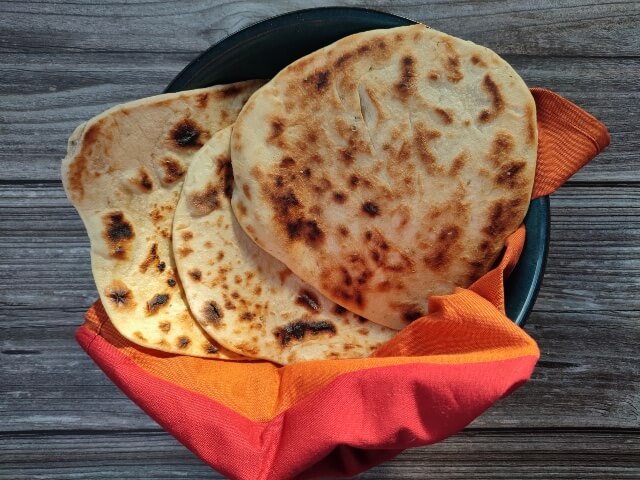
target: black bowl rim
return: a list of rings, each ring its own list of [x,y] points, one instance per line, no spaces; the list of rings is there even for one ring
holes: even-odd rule
[[[551,218],[550,209],[550,200],[549,196],[544,196],[532,200],[529,207],[528,213],[537,208],[541,227],[537,231],[529,230],[528,226],[532,223],[528,214],[524,221],[526,232],[525,246],[522,254],[526,248],[526,242],[532,238],[530,236],[532,231],[538,235],[538,255],[536,255],[530,284],[524,291],[522,306],[517,314],[509,317],[519,326],[524,326],[533,308],[542,284],[547,261],[550,241],[550,232],[551,228],[550,223]],[[508,313],[509,307],[507,298],[505,298],[506,308]]]
[[[413,20],[397,15],[367,8],[359,7],[344,7],[328,6],[303,9],[283,13],[254,23],[230,34],[214,44],[196,57],[182,70],[177,74],[163,92],[168,93],[189,89],[188,84],[205,67],[209,65],[215,57],[229,50],[239,47],[245,40],[268,33],[270,29],[295,22],[322,20],[329,15],[342,14],[352,14],[399,20],[411,23],[418,23]],[[527,216],[524,221],[526,228],[532,221],[529,213],[536,211],[538,215],[540,228],[535,232],[538,237],[538,252],[536,256],[530,283],[519,296],[522,297],[521,307],[511,319],[516,325],[523,326],[530,315],[541,287],[548,255],[550,236],[550,203],[548,195],[531,201]],[[525,245],[531,234],[527,227]]]
[[[323,18],[328,15],[349,13],[359,15],[365,15],[383,18],[393,18],[411,23],[419,23],[405,17],[363,7],[348,7],[326,6],[295,10],[264,19],[244,27],[232,33],[215,43],[195,58],[182,70],[178,73],[165,89],[163,93],[169,93],[184,90],[187,82],[197,74],[202,63],[210,64],[210,58],[215,57],[216,53],[232,49],[243,42],[245,38],[253,37],[267,32],[270,28],[296,21],[311,21]]]

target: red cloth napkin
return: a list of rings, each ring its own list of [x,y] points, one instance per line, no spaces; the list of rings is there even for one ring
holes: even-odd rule
[[[314,361],[280,367],[268,362],[233,362],[173,355],[141,348],[120,336],[98,301],[87,311],[85,324],[77,330],[77,341],[116,385],[158,423],[212,467],[233,479],[268,480],[325,476],[351,476],[391,458],[407,448],[438,442],[462,429],[497,400],[506,396],[529,379],[540,353],[534,341],[504,315],[504,277],[517,262],[526,236],[523,226],[509,238],[501,263],[467,289],[458,289],[450,295],[430,298],[428,315],[414,322],[367,359]],[[606,127],[575,105],[548,90],[531,89],[537,105],[539,140],[538,158],[533,198],[550,194],[610,143]]]

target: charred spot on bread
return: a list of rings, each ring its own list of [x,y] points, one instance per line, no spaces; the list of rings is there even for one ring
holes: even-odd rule
[[[380,213],[380,209],[374,202],[368,201],[362,204],[362,211],[372,217],[378,216]]]
[[[302,306],[308,310],[312,313],[318,313],[320,310],[320,303],[318,297],[312,292],[306,289],[302,289],[296,299],[296,304]]]
[[[103,218],[103,223],[105,226],[105,230],[103,233],[103,237],[109,246],[111,257],[120,260],[126,259],[128,255],[128,248],[130,244],[135,236],[134,230],[132,225],[125,217],[122,211],[117,211],[107,214]]]
[[[174,125],[170,132],[170,137],[172,140],[174,146],[179,149],[190,149],[199,148],[203,145],[201,137],[202,135],[202,130],[193,119],[186,118]]]
[[[133,299],[133,294],[126,284],[120,280],[114,280],[106,287],[105,292],[106,296],[117,309],[129,309],[136,305]]]
[[[323,232],[316,221],[312,219],[302,218],[298,218],[293,221],[288,222],[286,225],[286,229],[289,239],[294,240],[303,239],[309,246],[316,247],[324,241],[325,236]]]
[[[206,322],[211,325],[215,327],[220,326],[224,316],[223,310],[220,306],[216,301],[210,300],[205,303],[201,311],[203,317]]]
[[[300,341],[309,335],[313,336],[317,336],[320,334],[327,334],[328,336],[332,336],[336,334],[337,330],[334,324],[328,321],[321,321],[299,320],[290,323],[283,327],[279,327],[274,330],[274,336],[278,339],[281,346],[286,347],[294,340]]]
[[[160,294],[155,294],[147,303],[147,313],[152,314],[156,313],[159,309],[166,305],[171,295],[164,293]]]
[[[196,282],[200,282],[202,277],[202,274],[201,270],[197,269],[193,269],[188,272],[188,273],[192,280]]]

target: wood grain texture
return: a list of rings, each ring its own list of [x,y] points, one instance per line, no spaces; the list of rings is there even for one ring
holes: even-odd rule
[[[557,429],[551,430],[525,429],[509,431],[473,428],[433,446],[406,451],[394,460],[362,474],[358,478],[362,480],[413,479],[451,480],[486,479],[532,479],[567,478],[598,479],[602,478],[637,479],[637,457],[640,453],[639,430],[589,430]],[[103,480],[126,477],[164,480],[187,478],[192,480],[225,478],[213,472],[166,433],[156,430],[123,431],[29,432],[0,436],[0,463],[6,458],[4,473],[13,480],[31,480],[37,478],[73,480]],[[79,443],[87,446],[80,451],[76,448]],[[144,463],[140,462],[140,456],[144,456]]]
[[[481,426],[576,426],[589,417],[591,426],[614,427],[633,427],[640,423],[640,380],[637,376],[640,304],[638,267],[640,263],[640,185],[595,186],[580,184],[563,187],[552,198],[552,236],[547,270],[535,311],[526,327],[539,343],[543,356],[531,383],[477,420]],[[16,189],[14,185],[0,185],[0,239],[4,246],[0,262],[0,290],[8,299],[0,313],[0,330],[3,334],[0,346],[0,381],[7,389],[6,411],[0,411],[0,420],[8,431],[29,428],[71,428],[78,424],[105,429],[110,425],[144,427],[151,421],[137,417],[137,408],[123,397],[90,362],[73,340],[74,329],[81,323],[84,311],[97,297],[90,270],[88,241],[81,221],[66,199],[60,185],[33,183]],[[25,397],[25,384],[48,386]],[[611,249],[613,245],[625,246],[624,257]],[[109,401],[105,406],[95,401],[106,395]],[[58,401],[46,403],[52,396]],[[109,414],[98,415],[106,408]]]
[[[543,356],[530,382],[507,398],[499,402],[475,422],[475,426],[497,428],[527,427],[532,426],[549,428],[560,427],[572,428],[582,426],[608,428],[634,428],[640,424],[640,381],[637,376],[637,365],[640,360],[637,350],[637,315],[613,315],[600,313],[564,314],[541,314],[535,313],[527,329],[539,343]],[[0,412],[1,431],[10,432],[38,429],[129,429],[150,428],[155,424],[121,393],[90,360],[72,338],[77,325],[51,327],[48,323],[61,323],[70,319],[53,316],[56,312],[49,312],[50,322],[42,321],[42,327],[3,329],[4,340],[0,343],[0,359],[3,365],[0,378],[3,389]],[[68,317],[81,318],[80,313]]]
[[[198,52],[231,33],[265,18],[299,9],[328,5],[324,0],[292,0],[267,2],[226,0],[214,2],[203,0],[185,2],[157,1],[122,2],[117,0],[58,2],[59,1],[3,1],[0,11],[4,25],[0,33],[0,51],[24,53],[34,52]],[[640,51],[640,38],[636,35],[640,6],[637,2],[566,0],[547,2],[523,0],[505,2],[455,1],[376,0],[372,1],[333,1],[332,5],[367,7],[389,12],[425,23],[430,26],[493,48],[502,53],[537,55],[587,56],[638,55]]]
[[[114,105],[142,97],[159,94],[170,81],[194,56],[187,54],[163,54],[133,53],[124,55],[108,53],[93,53],[84,55],[61,54],[52,59],[50,55],[42,54],[23,55],[3,54],[5,76],[0,84],[0,129],[3,139],[0,155],[4,168],[2,178],[6,180],[52,180],[59,179],[59,165],[66,152],[67,139],[75,127],[89,118]],[[640,162],[636,153],[640,150],[640,139],[634,130],[639,119],[637,110],[628,110],[627,105],[640,102],[640,59],[580,58],[513,56],[506,56],[530,86],[540,86],[557,91],[606,123],[612,135],[612,145],[592,163],[575,176],[573,180],[590,181],[640,181]],[[25,84],[31,87],[25,92]]]
[[[560,189],[551,199],[552,216],[550,253],[542,290],[535,310],[541,312],[624,311],[640,311],[640,296],[636,295],[640,287],[640,184],[594,185],[573,183]],[[6,292],[6,305],[12,309],[0,312],[0,322],[17,313],[13,310],[26,309],[29,315],[32,307],[55,309],[86,308],[97,296],[93,283],[89,261],[89,244],[82,222],[68,201],[59,183],[28,183],[17,188],[14,184],[0,185],[0,240],[5,245],[0,255],[0,291]],[[615,248],[624,248],[623,254]]]
[[[0,0],[0,327],[0,479],[221,478],[132,404],[85,355],[72,337],[87,307],[97,297],[89,264],[88,242],[82,223],[66,199],[59,180],[59,163],[65,153],[67,137],[76,125],[116,103],[156,94],[198,53],[230,33],[274,14],[326,4],[322,1],[285,0],[272,2],[195,0],[187,2],[98,0],[30,1]],[[609,125],[613,145],[553,196],[550,255],[541,293],[525,329],[537,340],[543,354],[531,381],[478,418],[467,430],[439,444],[406,452],[391,462],[363,474],[360,479],[457,479],[640,478],[640,195],[640,141],[637,133],[640,107],[640,2],[583,0],[543,1],[377,1],[370,2],[338,1],[333,4],[370,7],[404,16],[493,48],[513,64],[530,86],[543,86],[561,93]]]

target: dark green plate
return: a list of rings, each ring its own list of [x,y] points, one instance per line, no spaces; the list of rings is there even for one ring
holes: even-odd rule
[[[389,14],[366,9],[339,7],[329,7],[296,11],[260,22],[233,34],[214,45],[191,62],[167,87],[166,92],[173,92],[204,87],[212,85],[256,78],[270,78],[294,60],[350,34],[368,30],[401,26],[416,23],[411,20]],[[549,201],[547,196],[531,202],[525,221],[527,232],[525,247],[519,262],[505,285],[506,307],[507,314],[517,325],[523,325],[532,309],[542,280],[548,250],[549,230]]]

